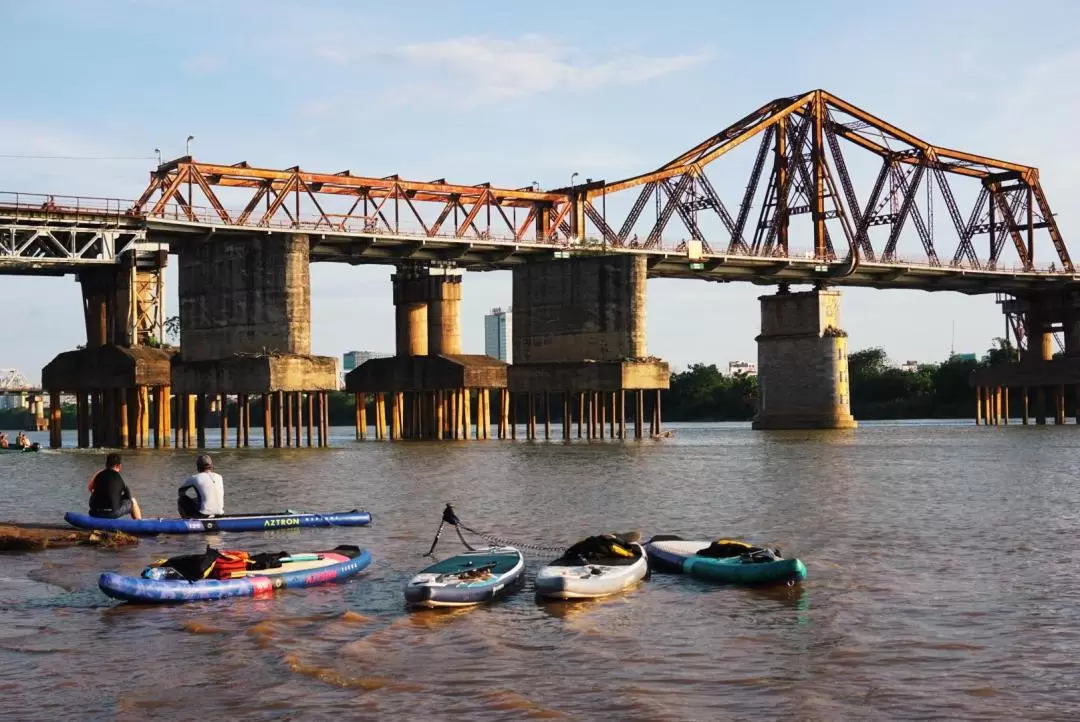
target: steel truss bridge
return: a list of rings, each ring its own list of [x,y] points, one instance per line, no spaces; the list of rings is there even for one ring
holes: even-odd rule
[[[42,389],[38,386],[34,386],[18,369],[12,368],[2,368],[0,371],[0,395],[17,394],[38,394],[42,393]]]
[[[531,186],[514,188],[357,175],[345,170],[334,173],[203,163],[186,156],[158,166],[139,200],[127,201],[13,194],[0,195],[0,273],[67,273],[94,264],[114,264],[217,234],[306,233],[311,239],[311,260],[353,263],[445,262],[476,270],[501,269],[535,258],[561,258],[590,253],[640,254],[647,258],[650,276],[777,284],[800,283],[1011,294],[1076,288],[1078,277],[1035,168],[935,146],[821,89],[772,101],[651,172],[612,182],[601,180],[544,190]]]

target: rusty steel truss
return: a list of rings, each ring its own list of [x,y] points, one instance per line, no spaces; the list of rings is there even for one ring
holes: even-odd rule
[[[909,263],[955,269],[1003,270],[1006,250],[1015,255],[1017,270],[1035,271],[1036,233],[1048,235],[1054,251],[1053,265],[1039,270],[1071,274],[1075,269],[1040,183],[1038,169],[932,145],[828,93],[816,90],[772,101],[654,171],[615,182],[597,181],[551,190],[451,184],[442,179],[426,182],[359,176],[346,171],[331,174],[307,172],[296,166],[285,170],[201,163],[187,156],[162,165],[151,174],[151,182],[131,211],[149,217],[228,226],[303,228],[326,232],[531,242],[684,252],[694,240],[704,256],[792,257],[799,242],[810,242],[806,257],[832,262],[841,255],[879,264]],[[752,139],[758,146],[746,176],[724,169],[723,158]],[[898,247],[905,230],[920,243],[916,258],[901,257]],[[934,198],[943,201],[949,222],[937,225]],[[742,187],[734,202],[724,200],[720,185]],[[968,202],[952,188],[957,181],[970,183]],[[861,183],[851,167],[872,168]],[[792,225],[799,216],[806,216],[807,226]],[[240,189],[239,202],[225,202]]]
[[[844,246],[868,261],[895,262],[900,235],[908,223],[914,225],[929,265],[994,270],[999,264],[1006,241],[1011,241],[1024,271],[1034,269],[1035,231],[1047,230],[1063,272],[1073,273],[1073,265],[1039,181],[1038,169],[939,147],[930,144],[820,89],[805,94],[773,100],[655,171],[587,191],[586,212],[593,218],[595,198],[640,186],[638,198],[616,233],[606,222],[599,230],[614,245],[621,245],[652,196],[661,209],[644,242],[645,248],[656,244],[676,213],[690,237],[703,243],[709,252],[788,256],[792,216],[809,214],[815,259],[836,259],[837,247],[828,222],[842,230]],[[760,140],[745,190],[737,206],[726,205],[706,176],[706,167],[755,137]],[[873,185],[859,193],[848,169],[845,149],[876,155],[878,167]],[[953,249],[939,249],[935,235],[933,186],[944,201],[957,241]],[[949,178],[968,178],[978,182],[977,196],[966,214],[962,212]],[[696,215],[703,210],[717,215],[724,231],[719,238],[705,238]],[[890,230],[876,246],[871,240],[871,228],[886,227]],[[976,252],[975,237],[989,235],[985,255]]]

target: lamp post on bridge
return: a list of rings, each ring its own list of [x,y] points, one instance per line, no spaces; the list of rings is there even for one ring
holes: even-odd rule
[[[196,138],[192,135],[189,135],[186,140],[185,153],[186,156],[190,156],[190,142]]]

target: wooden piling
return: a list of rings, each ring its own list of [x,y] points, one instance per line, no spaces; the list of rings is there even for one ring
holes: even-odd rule
[[[507,411],[510,439],[517,440],[517,425],[518,415],[517,400],[513,394],[507,389],[506,396]]]
[[[119,437],[117,441],[118,448],[127,448],[129,444],[129,429],[127,395],[126,389],[118,389],[114,392],[115,404],[117,411],[116,415],[118,424]]]
[[[644,404],[643,391],[639,389],[635,391],[635,439],[643,439],[643,428]]]
[[[284,420],[283,443],[285,447],[292,447],[294,412],[293,396],[292,392],[283,392],[284,406],[283,416]]]
[[[223,393],[218,395],[219,418],[220,434],[220,448],[226,448],[228,441],[228,429],[227,402],[227,395]]]
[[[375,440],[385,440],[386,435],[385,430],[386,419],[385,398],[384,394],[376,391],[373,395],[373,419],[375,430]]]
[[[273,422],[274,428],[273,432],[274,438],[274,448],[282,448],[283,444],[284,422],[284,391],[276,391],[274,394],[274,417]]]
[[[364,418],[364,408],[366,405],[366,397],[360,393],[356,393],[352,395],[352,403],[355,408],[356,414],[356,441],[363,440],[367,425],[367,421]],[[309,409],[308,414],[308,446],[311,446],[311,412]],[[308,398],[311,398],[311,394],[308,394]]]
[[[467,440],[469,438],[472,425],[472,394],[470,388],[463,388],[462,393],[463,423],[463,434],[462,438]]]
[[[196,394],[196,411],[195,415],[196,443],[197,448],[202,449],[206,447],[205,422],[207,404],[205,394]]]
[[[662,434],[662,420],[661,405],[662,393],[661,389],[655,389],[655,402],[654,409],[656,428],[656,434],[658,435]]]
[[[191,394],[185,394],[186,414],[186,425],[187,447],[191,448],[196,444],[197,432],[196,428],[198,419],[197,400],[196,396]]]
[[[57,449],[62,448],[62,423],[61,394],[57,391],[50,391],[50,448]]]
[[[264,448],[269,448],[271,440],[271,396],[264,392],[261,396],[263,415],[263,430]]]
[[[625,406],[626,398],[626,394],[625,390],[620,390],[619,395],[619,440],[626,440],[626,411]]]
[[[162,446],[169,449],[172,432],[172,391],[171,386],[163,386],[161,389],[161,398],[162,410],[161,414],[162,436]]]
[[[245,399],[245,395],[237,395],[237,419],[235,443],[236,448],[244,448],[246,445],[244,439],[244,433],[246,412],[244,403]]]
[[[322,425],[323,433],[321,446],[325,447],[329,447],[329,431],[330,427],[329,422],[329,400],[328,393],[324,391],[320,392],[320,396],[322,403]]]

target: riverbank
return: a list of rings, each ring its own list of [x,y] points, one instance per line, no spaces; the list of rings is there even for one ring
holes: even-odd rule
[[[0,522],[0,551],[38,551],[51,548],[59,548],[83,545],[109,548],[138,545],[139,541],[137,537],[119,532],[84,531],[58,525],[36,524],[21,524],[13,522]]]

